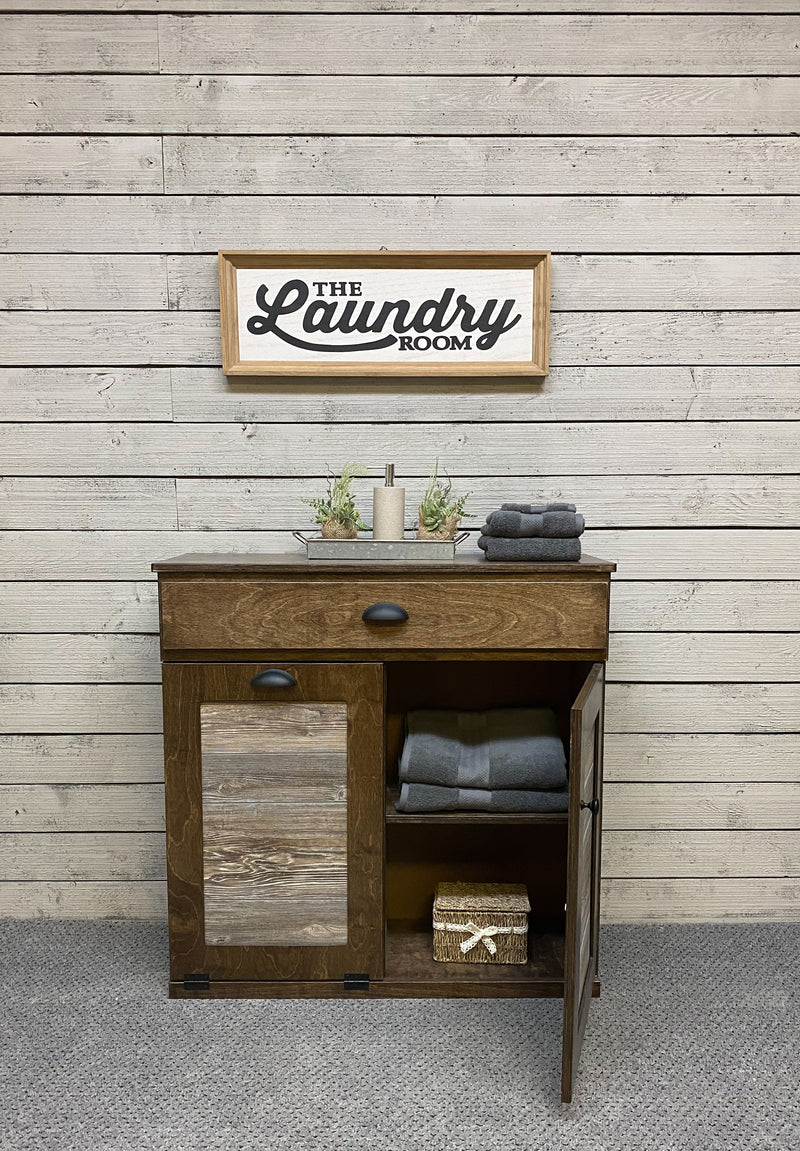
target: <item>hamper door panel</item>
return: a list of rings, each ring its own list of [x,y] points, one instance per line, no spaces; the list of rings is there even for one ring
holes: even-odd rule
[[[164,666],[168,875],[172,979],[181,980],[188,973],[207,973],[211,981],[340,979],[347,971],[366,972],[376,979],[383,974],[383,854],[382,667],[378,664],[275,664],[294,678],[284,686],[254,687],[251,682],[264,665],[224,664],[176,664]]]
[[[347,944],[347,707],[339,703],[299,704],[266,702],[202,704],[200,710],[202,762],[205,943],[242,946]]]
[[[594,664],[572,709],[570,737],[570,805],[568,819],[567,909],[566,916],[564,1016],[562,1066],[562,1100],[571,1101],[597,966],[597,950],[599,919],[600,811],[602,776],[602,734],[604,671],[602,664]]]

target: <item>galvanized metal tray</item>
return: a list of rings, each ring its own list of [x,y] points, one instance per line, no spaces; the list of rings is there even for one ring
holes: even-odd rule
[[[366,538],[347,540],[332,540],[317,536],[308,536],[298,530],[291,534],[305,546],[309,560],[402,561],[448,562],[453,560],[457,544],[468,538],[469,533],[463,532],[450,541],[425,541],[411,538],[393,541],[383,541]]]

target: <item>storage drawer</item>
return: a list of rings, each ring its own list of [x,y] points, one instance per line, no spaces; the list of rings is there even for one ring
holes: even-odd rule
[[[606,645],[608,586],[606,581],[498,579],[465,580],[427,577],[423,580],[274,580],[252,579],[162,580],[160,589],[163,650],[310,650],[554,650],[603,651]],[[369,622],[361,618],[366,609],[380,602],[395,604],[408,614],[404,622]]]

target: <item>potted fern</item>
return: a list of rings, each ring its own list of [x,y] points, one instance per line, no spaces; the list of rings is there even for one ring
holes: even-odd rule
[[[359,530],[368,532],[369,528],[362,520],[361,514],[355,505],[355,498],[351,487],[354,477],[368,474],[364,466],[354,463],[348,463],[343,466],[341,474],[337,478],[328,470],[327,485],[327,495],[323,497],[302,498],[302,502],[313,507],[316,513],[315,520],[319,524],[322,537],[328,539],[356,539]]]
[[[452,484],[449,477],[441,478],[438,474],[438,459],[419,507],[419,525],[416,539],[425,540],[451,540],[455,538],[461,517],[470,518],[470,513],[465,512],[465,504],[471,492],[451,500]]]

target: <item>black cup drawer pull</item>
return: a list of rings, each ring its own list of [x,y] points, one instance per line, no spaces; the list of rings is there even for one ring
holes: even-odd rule
[[[589,809],[593,815],[598,815],[600,804],[599,798],[593,798],[590,802],[581,801],[580,806],[583,809]]]
[[[266,669],[251,679],[251,686],[254,688],[281,687],[287,688],[297,686],[296,678],[289,672],[279,669]]]
[[[362,615],[362,620],[368,623],[385,624],[401,623],[409,620],[409,613],[400,605],[390,602],[380,601],[366,608]]]

